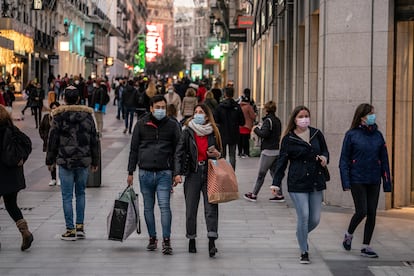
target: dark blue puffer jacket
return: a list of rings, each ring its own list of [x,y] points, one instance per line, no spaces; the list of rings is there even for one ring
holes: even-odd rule
[[[345,135],[343,143],[339,165],[343,190],[349,190],[354,183],[363,184],[380,185],[382,177],[383,181],[383,188],[384,192],[391,192],[391,183],[388,156],[386,145],[382,134],[378,130],[376,125],[369,127],[361,125],[359,127],[349,130]]]

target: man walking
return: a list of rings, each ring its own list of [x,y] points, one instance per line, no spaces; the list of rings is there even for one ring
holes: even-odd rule
[[[73,240],[85,238],[84,225],[85,199],[85,190],[88,179],[89,169],[89,165],[94,173],[97,169],[99,156],[99,146],[96,129],[93,116],[93,109],[83,105],[78,105],[80,97],[79,92],[74,86],[70,86],[65,89],[64,97],[66,104],[55,109],[52,113],[53,119],[49,135],[46,164],[51,171],[55,165],[59,165],[59,176],[61,184],[61,191],[63,203],[63,208],[66,225],[66,232],[60,236],[62,240]],[[74,225],[72,200],[73,196],[73,190],[75,190],[76,202],[76,230]]]
[[[234,96],[234,87],[226,87],[224,93],[224,99],[219,105],[216,109],[214,113],[214,119],[218,125],[222,140],[223,148],[222,156],[226,158],[228,148],[230,163],[235,171],[236,161],[235,157],[236,155],[236,145],[238,144],[239,136],[239,126],[243,126],[245,123],[244,115],[240,107],[233,98]]]
[[[147,248],[150,252],[157,248],[157,237],[154,213],[155,195],[157,195],[157,199],[161,214],[161,221],[163,236],[163,255],[172,255],[172,249],[170,241],[171,229],[171,220],[170,197],[173,177],[172,173],[173,167],[173,160],[176,147],[181,134],[181,130],[178,124],[166,116],[166,111],[167,103],[165,99],[162,95],[156,95],[150,99],[150,112],[139,119],[135,127],[132,135],[128,166],[128,175],[127,182],[129,186],[133,184],[133,174],[137,166],[139,167],[139,175],[140,189],[143,196],[144,206],[144,215],[149,235],[149,243]]]

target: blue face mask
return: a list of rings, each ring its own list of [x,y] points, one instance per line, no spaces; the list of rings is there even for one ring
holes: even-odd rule
[[[375,124],[376,118],[376,114],[369,114],[368,113],[367,118],[365,123],[369,126],[371,126]]]
[[[194,117],[194,121],[196,124],[200,124],[201,125],[205,123],[205,115],[203,114],[195,114]]]
[[[158,120],[162,120],[166,115],[166,110],[164,109],[154,109],[153,114],[154,117]]]

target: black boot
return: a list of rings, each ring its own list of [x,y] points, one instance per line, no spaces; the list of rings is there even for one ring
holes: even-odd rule
[[[215,246],[215,238],[209,238],[209,255],[210,257],[214,257],[218,250],[217,249]]]
[[[190,239],[189,242],[189,253],[197,253],[196,246],[196,240],[194,239]]]

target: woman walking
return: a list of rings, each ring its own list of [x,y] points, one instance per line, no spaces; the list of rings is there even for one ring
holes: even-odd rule
[[[278,194],[288,164],[290,162],[287,182],[288,190],[290,196],[295,206],[297,217],[297,229],[296,234],[301,252],[300,263],[305,264],[310,264],[309,255],[308,234],[319,225],[321,210],[321,205],[323,197],[322,191],[326,189],[326,180],[323,171],[329,160],[329,153],[324,136],[321,131],[310,126],[310,112],[308,108],[304,106],[298,106],[293,111],[289,119],[286,131],[282,139],[279,158],[277,162],[273,183],[271,187],[273,195]]]
[[[189,253],[196,253],[197,221],[197,214],[200,197],[200,191],[203,195],[204,203],[204,212],[207,229],[207,236],[209,240],[209,244],[208,248],[210,257],[214,257],[217,251],[215,241],[218,237],[218,205],[209,203],[207,192],[207,181],[208,159],[220,157],[222,148],[220,133],[216,125],[210,109],[202,104],[195,106],[193,118],[186,122],[186,128],[184,129],[176,149],[175,157],[174,176],[174,186],[182,182],[181,175],[185,175],[184,191],[186,207],[186,236],[189,240]]]
[[[0,186],[0,197],[3,197],[4,204],[7,211],[16,224],[17,228],[21,232],[22,238],[21,250],[23,251],[30,248],[31,244],[33,241],[33,236],[29,229],[26,221],[23,216],[21,211],[17,204],[17,198],[18,192],[26,187],[23,169],[23,164],[27,160],[23,159],[15,166],[11,167],[0,161],[0,173],[1,177]],[[6,137],[6,132],[19,132],[19,135],[26,136],[15,126],[14,126],[10,115],[4,107],[0,105],[0,145],[3,145],[3,142]],[[0,156],[6,155],[2,146],[0,148]],[[30,139],[27,136],[26,139]]]
[[[253,128],[254,133],[261,139],[261,151],[259,163],[259,170],[256,182],[252,192],[244,194],[244,197],[247,201],[256,202],[258,194],[264,182],[268,170],[273,178],[274,172],[275,164],[279,154],[279,146],[281,134],[281,123],[279,118],[275,116],[276,110],[276,104],[274,101],[270,101],[265,104],[264,109],[266,113],[266,116],[262,118],[262,125],[259,127],[257,126]],[[269,199],[272,202],[284,202],[285,200],[281,188],[277,195]]]
[[[383,192],[391,192],[391,181],[387,149],[385,141],[376,124],[376,114],[373,106],[367,103],[358,106],[355,111],[350,130],[347,131],[343,143],[339,165],[342,185],[344,191],[351,191],[355,207],[355,212],[351,219],[343,241],[343,246],[345,250],[350,251],[354,232],[363,219],[366,218],[361,256],[373,258],[379,257],[376,252],[371,249],[370,244],[375,225],[377,208],[380,190],[381,178],[383,182]]]

